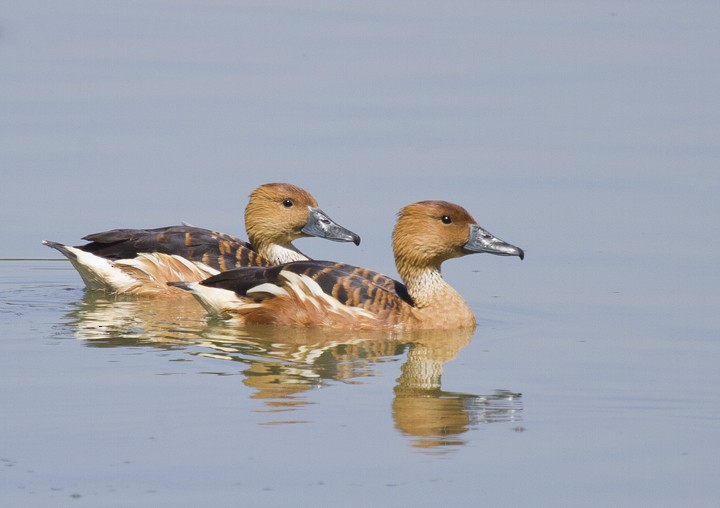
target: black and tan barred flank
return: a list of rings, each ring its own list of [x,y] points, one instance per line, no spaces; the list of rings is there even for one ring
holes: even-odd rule
[[[205,286],[230,290],[243,297],[248,297],[248,291],[264,283],[283,285],[279,272],[286,271],[307,276],[314,280],[326,294],[331,295],[342,304],[373,311],[386,310],[398,310],[405,304],[413,304],[405,286],[392,278],[371,270],[337,262],[310,260],[294,262],[270,267],[252,267],[222,272],[201,282]]]

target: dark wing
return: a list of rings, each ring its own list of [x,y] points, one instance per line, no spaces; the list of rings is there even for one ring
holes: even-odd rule
[[[87,252],[112,260],[135,258],[140,253],[160,253],[181,256],[192,261],[200,261],[220,271],[247,266],[270,266],[269,261],[255,252],[248,243],[230,235],[192,226],[171,226],[152,229],[117,229],[89,235],[83,238],[90,243],[77,247]]]
[[[219,273],[202,281],[201,284],[205,286],[225,289],[236,293],[241,296],[247,296],[247,291],[252,288],[260,284],[267,282],[280,283],[278,275],[284,265],[278,265],[270,267],[251,267],[239,268]]]
[[[201,282],[204,286],[217,287],[233,291],[241,296],[247,296],[247,291],[261,284],[269,283],[281,286],[288,283],[279,276],[281,271],[287,271],[311,277],[324,291],[345,305],[364,308],[371,311],[382,309],[399,308],[405,304],[414,305],[404,285],[388,276],[366,269],[346,264],[327,261],[307,260],[269,267],[251,267],[232,270],[218,274]]]

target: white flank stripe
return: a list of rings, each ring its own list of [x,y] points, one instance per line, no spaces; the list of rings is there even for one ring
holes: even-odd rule
[[[288,292],[283,288],[271,283],[264,283],[247,290],[248,295],[259,293],[269,294],[276,296],[288,296]]]
[[[116,265],[133,267],[146,274],[148,278],[155,279],[156,277],[154,273],[156,270],[169,269],[174,273],[177,280],[185,280],[186,274],[173,268],[173,264],[170,260],[178,263],[187,268],[190,273],[195,274],[195,279],[205,279],[220,272],[204,263],[191,261],[181,256],[158,253],[139,253],[136,258],[125,259],[116,261]]]

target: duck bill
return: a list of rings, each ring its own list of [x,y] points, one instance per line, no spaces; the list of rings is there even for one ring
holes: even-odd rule
[[[471,230],[470,239],[463,247],[467,253],[488,253],[503,256],[518,256],[521,260],[524,259],[524,251],[518,247],[510,244],[496,237],[478,225],[473,223],[470,227]]]
[[[352,242],[356,245],[360,245],[360,236],[334,222],[332,219],[319,208],[313,207],[308,207],[308,220],[305,226],[301,230],[305,235],[341,242]]]

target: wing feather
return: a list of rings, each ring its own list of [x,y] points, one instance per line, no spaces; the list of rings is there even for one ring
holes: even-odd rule
[[[341,263],[308,260],[289,263],[272,267],[249,267],[222,272],[203,281],[202,285],[230,290],[242,297],[253,298],[259,287],[263,288],[261,292],[267,295],[274,294],[268,290],[268,285],[273,285],[279,288],[286,288],[292,286],[300,287],[299,275],[308,277],[315,285],[302,283],[316,299],[321,294],[325,297],[330,297],[340,304],[351,307],[357,307],[373,313],[383,313],[397,311],[413,304],[403,284],[385,275],[363,268]],[[299,295],[295,292],[297,298],[304,301],[305,297]]]
[[[110,260],[130,259],[144,253],[158,253],[181,256],[191,261],[201,262],[217,270],[222,271],[244,266],[269,266],[270,262],[255,252],[250,244],[233,236],[197,227],[183,225],[149,229],[117,229],[89,235],[82,238],[90,243],[76,248]]]

